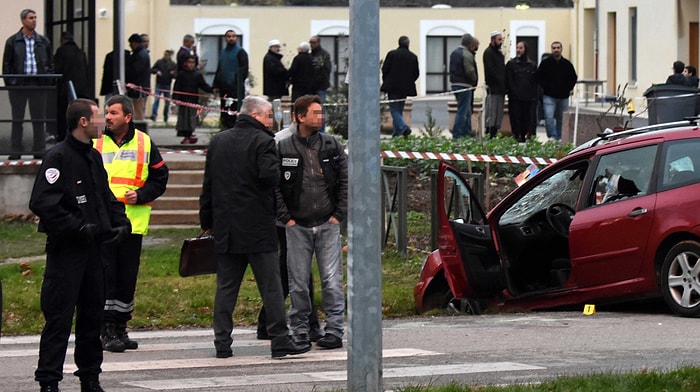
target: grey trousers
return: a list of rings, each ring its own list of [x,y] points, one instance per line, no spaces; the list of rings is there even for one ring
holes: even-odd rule
[[[490,128],[492,127],[498,129],[501,127],[504,110],[505,95],[488,94],[485,101],[485,127]]]

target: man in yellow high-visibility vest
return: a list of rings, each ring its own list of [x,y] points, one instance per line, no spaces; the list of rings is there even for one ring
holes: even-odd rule
[[[147,233],[151,210],[151,203],[165,192],[169,171],[156,146],[146,133],[136,129],[132,121],[134,107],[131,99],[125,96],[116,95],[107,100],[105,117],[106,127],[105,134],[95,141],[95,148],[101,153],[108,176],[110,187],[116,198],[125,204],[127,216],[132,224],[132,232],[127,240],[111,248],[104,248],[106,292],[105,311],[102,340],[104,350],[115,352],[122,352],[126,349],[135,349],[139,346],[136,341],[129,339],[126,329],[127,322],[131,319],[134,308],[134,297],[139,266],[143,235]]]

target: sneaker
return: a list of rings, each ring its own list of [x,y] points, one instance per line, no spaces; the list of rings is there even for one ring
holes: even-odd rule
[[[189,137],[185,137],[181,140],[180,144],[190,144],[190,139]]]
[[[319,347],[327,349],[334,349],[342,347],[342,339],[334,335],[326,333],[323,338],[319,339],[316,343]]]

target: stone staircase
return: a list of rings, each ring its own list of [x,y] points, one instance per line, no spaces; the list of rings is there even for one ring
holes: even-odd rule
[[[169,179],[165,193],[159,198],[154,201],[151,216],[150,225],[155,226],[169,225],[199,226],[199,198],[201,191],[205,163],[204,158],[193,160],[174,160],[164,156],[169,169]]]

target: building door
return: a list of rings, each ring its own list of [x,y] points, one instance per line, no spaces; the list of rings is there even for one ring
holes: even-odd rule
[[[617,40],[616,17],[616,13],[612,12],[608,13],[607,22],[607,89],[607,94],[616,95],[617,88],[616,73],[617,55],[616,44]]]
[[[449,61],[450,53],[461,44],[461,36],[427,36],[426,41],[426,93],[432,94],[450,91],[449,74]]]
[[[322,35],[319,36],[321,47],[325,49],[330,54],[332,63],[332,70],[330,78],[330,83],[332,88],[338,87],[341,83],[345,83],[349,65],[349,36],[345,35]]]
[[[95,61],[95,1],[91,0],[45,0],[46,20],[46,25],[44,33],[51,42],[53,47],[54,52],[60,45],[61,32],[68,31],[73,33],[75,43],[86,53],[88,64],[88,79],[90,91],[94,91],[96,62]]]
[[[697,69],[700,64],[700,59],[698,54],[699,48],[699,26],[698,22],[691,22],[689,25],[689,64],[696,66]]]

